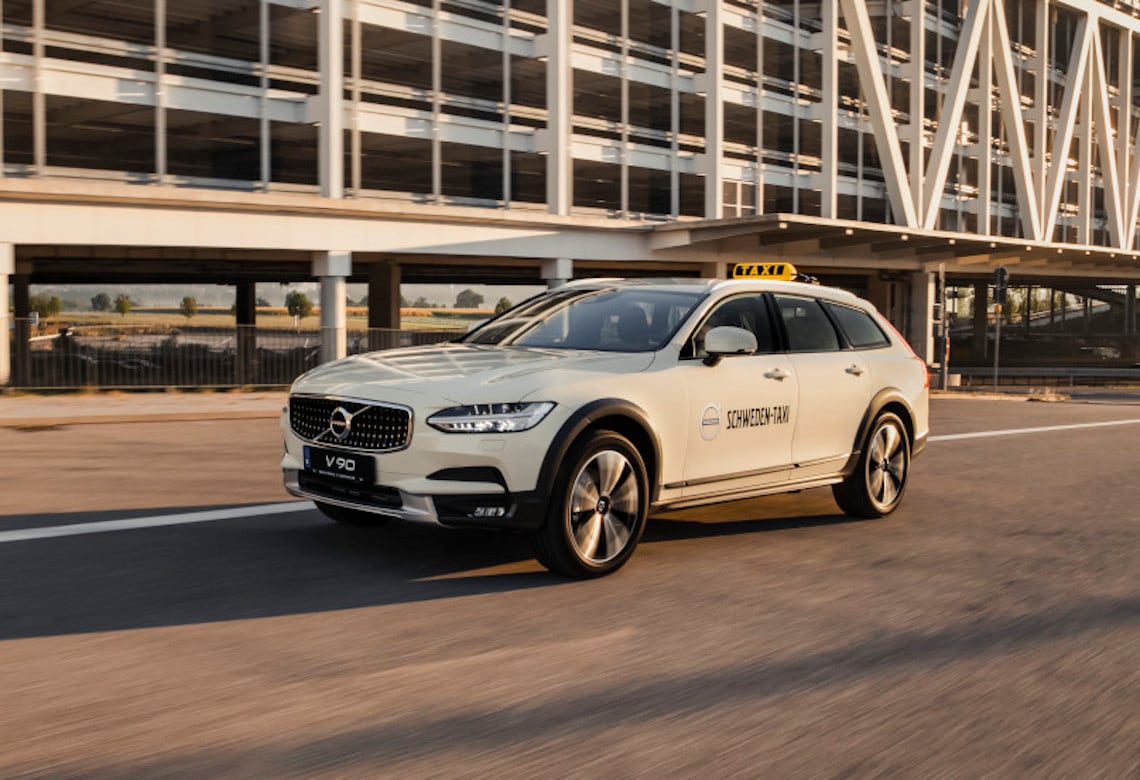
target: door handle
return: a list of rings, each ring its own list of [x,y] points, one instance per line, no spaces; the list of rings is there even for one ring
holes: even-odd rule
[[[854,364],[845,369],[846,373],[856,376],[860,376],[864,373],[864,369],[857,365]]]
[[[774,379],[781,381],[790,376],[791,375],[780,368],[774,368],[763,373],[764,378]]]

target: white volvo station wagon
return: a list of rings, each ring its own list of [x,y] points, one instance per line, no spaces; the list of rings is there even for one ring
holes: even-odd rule
[[[741,265],[732,280],[582,280],[529,299],[451,343],[353,356],[312,369],[295,381],[282,419],[284,484],[290,493],[313,500],[330,519],[350,525],[374,525],[392,518],[459,527],[487,527],[531,533],[540,563],[570,577],[593,577],[615,571],[631,557],[651,511],[682,508],[830,485],[840,509],[854,517],[879,517],[896,510],[905,492],[912,457],[922,449],[928,436],[928,373],[925,365],[871,304],[841,290],[781,279],[795,270],[773,264]]]

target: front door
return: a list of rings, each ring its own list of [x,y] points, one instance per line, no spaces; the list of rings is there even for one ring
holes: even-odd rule
[[[689,401],[686,424],[688,431],[684,473],[683,498],[731,493],[782,482],[787,477],[796,418],[797,381],[788,356],[777,352],[775,332],[763,294],[733,296],[719,303],[693,333],[682,355],[678,373]],[[704,365],[703,335],[713,327],[726,325],[744,328],[757,335],[758,351],[752,355],[726,357],[714,366]]]

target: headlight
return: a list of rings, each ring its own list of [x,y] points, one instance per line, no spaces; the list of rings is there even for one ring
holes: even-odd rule
[[[529,402],[527,403],[508,403],[484,404],[454,407],[442,410],[427,419],[428,424],[441,431],[457,433],[502,433],[524,431],[534,427],[554,408],[555,404],[551,402]]]

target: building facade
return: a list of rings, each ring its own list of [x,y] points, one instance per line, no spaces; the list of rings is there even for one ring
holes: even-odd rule
[[[16,319],[27,313],[30,285],[61,281],[213,281],[238,285],[238,321],[253,321],[252,282],[320,278],[326,356],[344,353],[344,283],[370,282],[370,326],[398,326],[399,283],[432,280],[560,282],[579,274],[720,275],[737,260],[783,259],[873,299],[931,360],[938,272],[943,273],[963,345],[976,361],[986,357],[990,311],[987,282],[998,265],[1009,269],[1020,291],[1015,315],[1028,337],[1119,338],[1127,362],[1136,331],[1137,227],[1140,208],[1140,2],[1083,0],[506,0],[2,0],[0,274],[12,286]],[[0,348],[0,376],[10,369],[6,341]]]

